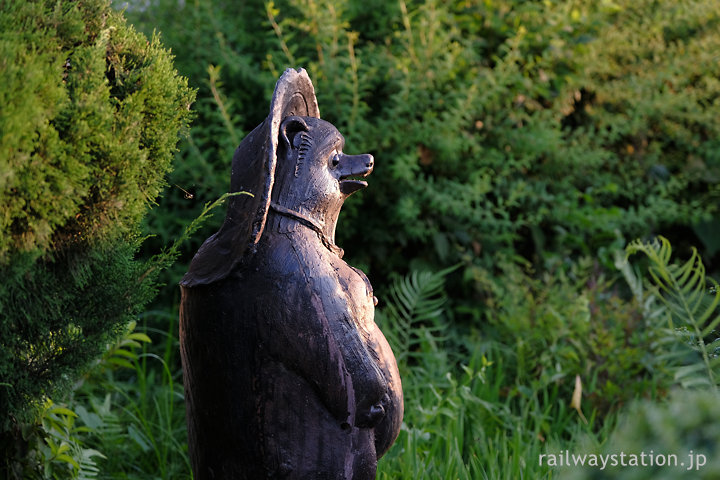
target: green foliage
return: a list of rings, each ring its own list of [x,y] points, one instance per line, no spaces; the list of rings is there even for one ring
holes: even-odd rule
[[[572,266],[567,274],[563,269],[534,275],[511,263],[500,262],[501,275],[489,285],[491,294],[488,300],[486,335],[509,349],[513,354],[505,366],[506,374],[515,380],[515,385],[508,393],[508,399],[519,397],[525,389],[535,390],[554,385],[564,398],[570,399],[575,388],[575,377],[580,376],[590,409],[603,415],[638,396],[649,395],[666,386],[655,374],[665,365],[658,356],[662,352],[659,345],[661,320],[654,317],[645,317],[640,304],[635,301],[625,301],[604,277],[596,262],[585,260]]]
[[[0,378],[9,384],[0,390],[0,410],[19,417],[24,411],[31,414],[34,403],[56,388],[63,388],[73,381],[76,374],[88,365],[93,358],[101,353],[105,342],[128,322],[151,297],[152,289],[150,283],[141,281],[145,268],[143,264],[132,260],[137,244],[129,243],[85,250],[58,252],[54,262],[37,262],[29,269],[6,270],[6,281],[0,290],[4,317],[1,322],[3,347],[0,351]]]
[[[0,2],[0,102],[4,105],[0,113],[0,272],[4,280],[0,286],[0,413],[0,444],[4,447],[19,441],[17,430],[38,411],[43,412],[44,398],[68,387],[103,348],[141,309],[154,295],[152,264],[134,260],[140,244],[139,223],[162,188],[173,157],[179,132],[187,128],[194,93],[172,67],[172,57],[155,36],[150,40],[126,24],[121,14],[112,10],[107,0],[76,2],[34,0]],[[9,467],[7,458],[1,459],[0,473]]]
[[[415,271],[393,282],[388,289],[388,301],[377,312],[377,320],[393,349],[401,373],[405,372],[409,365],[416,365],[420,362],[429,365],[437,365],[442,369],[447,363],[446,359],[439,358],[434,361],[420,361],[431,352],[438,357],[454,350],[443,344],[448,323],[444,316],[447,311],[447,296],[444,289],[446,276],[458,267],[452,267],[439,272]]]
[[[489,288],[487,323],[478,331],[465,331],[449,320],[447,308],[439,308],[448,301],[443,284],[449,272],[429,273],[414,272],[393,282],[386,302],[378,312],[378,320],[400,362],[406,406],[405,422],[396,445],[380,463],[378,478],[548,478],[578,472],[553,469],[546,461],[540,465],[538,456],[568,451],[577,454],[600,452],[604,454],[645,453],[687,455],[691,449],[710,460],[719,437],[712,427],[698,439],[688,437],[700,424],[712,422],[714,413],[706,407],[716,404],[716,362],[714,326],[716,293],[708,291],[702,263],[696,252],[682,265],[670,264],[670,245],[663,239],[650,244],[635,242],[627,247],[627,253],[644,252],[650,261],[650,274],[637,274],[624,257],[618,254],[617,265],[623,272],[632,295],[626,300],[621,285],[610,286],[600,275],[598,264],[582,261],[570,268],[534,276],[514,264],[500,262],[502,281]],[[626,478],[659,478],[660,473],[672,478],[686,471],[663,468],[651,470],[625,469]],[[698,397],[670,395],[669,408],[661,402],[674,386],[698,390]],[[616,478],[617,469],[610,473],[588,469],[581,478]],[[574,410],[573,397],[581,399],[588,423]],[[715,467],[709,465],[701,478],[713,478]],[[582,392],[576,390],[575,376],[581,379]],[[618,413],[625,419],[615,426]]]
[[[522,478],[546,478],[551,470],[546,466],[541,468],[531,460],[538,457],[548,443],[565,444],[584,434],[604,439],[612,424],[613,414],[606,416],[604,425],[596,424],[596,416],[591,416],[591,424],[586,426],[569,406],[570,394],[562,389],[558,378],[538,380],[536,352],[529,349],[514,350],[513,342],[502,343],[476,331],[463,333],[447,316],[448,310],[440,308],[448,299],[444,291],[444,281],[451,270],[436,273],[414,272],[393,282],[389,297],[377,311],[378,322],[399,360],[405,398],[404,424],[396,444],[379,463],[378,479],[413,478],[509,479]]]
[[[683,14],[689,24],[697,26],[687,39],[682,62],[693,62],[701,83],[678,90],[663,89],[659,100],[658,85],[644,82],[648,76],[660,85],[669,75],[684,76],[688,69],[675,63],[679,57],[672,44],[659,51],[636,37],[649,34],[631,21],[631,12],[644,11],[644,22],[660,29],[675,23],[675,2],[661,2],[650,8],[622,1],[614,9],[569,2],[506,2],[507,10],[475,5],[460,11],[486,20],[478,23],[495,29],[494,35],[484,29],[468,36],[459,14],[434,2],[423,2],[404,18],[398,42],[368,48],[363,66],[387,57],[383,90],[392,92],[384,102],[373,105],[367,131],[360,132],[366,149],[376,148],[378,160],[373,185],[376,191],[363,197],[360,212],[373,212],[386,233],[378,235],[381,249],[387,240],[391,258],[408,250],[442,265],[457,258],[478,258],[474,262],[487,265],[497,251],[517,251],[532,260],[551,254],[591,253],[614,238],[616,229],[627,237],[644,235],[655,229],[697,220],[717,210],[717,162],[712,154],[703,155],[705,185],[693,189],[686,159],[697,150],[688,139],[712,149],[714,134],[704,134],[714,123],[705,121],[713,108],[697,96],[714,98],[714,87],[701,87],[718,74],[714,69],[704,70],[705,42],[720,40],[707,18],[718,18],[713,2],[697,2]],[[610,61],[600,57],[613,50],[624,51],[629,44],[642,45],[648,59],[641,69],[628,62],[615,62],[617,81],[610,87],[600,72]],[[664,120],[682,115],[668,112],[681,102],[684,106],[683,130],[669,128]],[[646,138],[653,146],[628,154],[629,138]],[[498,43],[487,42],[486,35],[503,40]],[[659,170],[668,174],[657,179]],[[322,97],[323,85],[316,87]]]
[[[660,478],[670,480],[691,478],[705,480],[717,478],[720,473],[720,428],[717,420],[720,416],[720,399],[716,391],[699,390],[695,391],[674,391],[666,401],[659,403],[643,401],[632,406],[604,445],[586,449],[585,454],[614,455],[617,465],[613,465],[611,456],[607,468],[602,470],[598,467],[572,468],[560,469],[558,478],[565,480],[597,479],[642,480]],[[635,455],[638,466],[630,467],[631,455]],[[660,462],[668,465],[658,466],[658,456],[663,456]],[[626,458],[622,461],[620,453],[625,453]],[[651,465],[650,454],[653,458]],[[620,465],[624,460],[625,466]],[[586,440],[588,444],[594,443]]]
[[[4,432],[0,440],[5,447],[4,472],[15,479],[33,476],[44,464],[44,478],[88,478],[98,471],[92,456],[103,456],[97,450],[83,447],[85,441],[96,444],[105,450],[108,441],[110,450],[127,441],[118,430],[121,423],[130,424],[127,434],[140,448],[139,458],[151,463],[155,460],[161,463],[163,478],[177,478],[177,468],[184,469],[189,464],[183,449],[185,444],[184,415],[177,413],[183,400],[182,387],[173,382],[182,375],[179,369],[171,373],[168,362],[179,363],[173,357],[179,349],[174,333],[177,311],[167,315],[155,315],[171,321],[163,359],[155,354],[137,355],[136,349],[152,340],[144,333],[134,331],[136,322],[132,321],[124,327],[117,326],[114,335],[123,334],[114,344],[104,347],[104,352],[86,378],[89,387],[77,390],[83,383],[75,383],[73,387],[77,395],[89,395],[90,414],[84,405],[77,406],[77,414],[65,411],[61,424],[57,418],[50,418],[50,428],[46,424],[46,419],[58,412],[48,398],[38,413],[43,424],[38,425],[30,421],[9,423],[12,430]],[[119,306],[114,296],[120,293],[108,287],[152,276],[175,260],[180,246],[225,199],[246,192],[226,193],[214,202],[206,204],[201,214],[185,228],[184,233],[170,247],[143,264],[130,261],[124,256],[119,259],[101,257],[102,262],[133,267],[130,278],[104,282],[102,276],[108,273],[90,261],[90,265],[73,266],[85,274],[84,282],[101,287],[88,293],[104,305],[105,310],[92,312],[102,318],[120,315],[110,310]],[[93,352],[82,340],[78,326],[70,325],[67,332],[54,332],[49,341],[38,341],[25,353],[32,368],[44,368],[67,383],[75,378],[69,373],[79,369],[72,361],[87,362],[87,356],[98,357],[101,352]],[[50,284],[57,292],[50,292],[44,302],[28,302],[36,310],[29,313],[28,307],[16,307],[32,317],[33,313],[46,318],[49,310],[67,312],[74,303],[74,296],[87,293],[74,277],[75,284],[68,281],[60,287]],[[38,397],[44,392],[38,388],[36,372],[30,371],[23,375],[14,374],[15,385],[5,384],[11,395],[15,390],[24,391],[32,404],[38,402],[29,395],[34,392]],[[137,373],[128,385],[113,378],[111,373],[119,368],[131,368]],[[128,407],[121,407],[127,415],[118,416],[107,392],[115,392]],[[162,381],[154,379],[157,372],[149,367],[146,358],[156,358],[164,367]],[[79,416],[86,427],[74,428],[74,418]],[[125,296],[127,302],[139,302],[139,296]],[[180,468],[168,461],[180,456]],[[61,444],[54,443],[49,435],[60,436]],[[14,361],[7,355],[0,358],[10,364]],[[171,448],[167,441],[168,437],[177,439]],[[84,318],[93,318],[88,311],[81,311]],[[105,396],[103,402],[95,401],[100,393]],[[100,373],[108,373],[109,379],[100,378]],[[155,292],[137,289],[145,295]],[[78,263],[89,259],[78,256]],[[114,472],[125,469],[114,465]],[[89,433],[81,438],[77,432]]]
[[[720,293],[717,282],[705,276],[705,268],[697,251],[693,249],[691,257],[682,265],[671,263],[672,248],[667,239],[660,237],[651,243],[633,242],[627,248],[628,255],[636,253],[644,253],[650,262],[648,270],[651,281],[650,290],[660,299],[665,307],[662,312],[668,326],[663,330],[682,340],[681,344],[687,347],[674,352],[670,351],[665,354],[665,359],[675,361],[676,365],[674,380],[681,383],[682,387],[709,387],[715,392],[720,381],[720,359],[717,354],[717,349],[720,342],[716,328],[720,322]],[[636,282],[636,295],[642,295],[641,284]]]
[[[632,296],[625,300],[623,286],[605,281],[597,262],[581,261],[566,269],[530,275],[513,264],[500,262],[502,275],[490,284],[485,335],[514,352],[505,366],[507,376],[515,377],[516,387],[509,392],[508,399],[521,395],[523,389],[535,390],[556,384],[564,398],[570,398],[575,388],[574,379],[579,376],[586,394],[584,401],[590,411],[602,416],[639,397],[656,398],[674,386],[715,388],[717,384],[717,306],[719,301],[715,283],[705,277],[705,270],[697,251],[681,266],[670,263],[671,248],[666,239],[651,243],[634,242],[627,247],[628,255],[643,251],[651,262],[648,282],[635,272],[625,258],[618,256],[616,266],[624,275]]]
[[[22,437],[25,443],[18,443],[17,448],[26,449],[7,456],[12,459],[7,478],[38,479],[143,478],[152,479],[161,478],[166,479],[190,478],[187,454],[182,388],[176,381],[181,372],[177,370],[171,373],[168,367],[178,349],[177,340],[165,332],[151,332],[166,340],[157,346],[165,351],[160,354],[150,351],[151,338],[146,334],[135,330],[136,325],[133,321],[116,342],[109,345],[94,367],[74,387],[72,396],[66,403],[58,404],[46,399],[37,422],[23,425]],[[152,362],[161,365],[161,376],[156,379],[157,369],[151,367]],[[177,324],[170,320],[171,329]]]
[[[713,113],[718,99],[718,65],[712,58],[720,38],[715,27],[720,19],[714,0],[675,1],[557,2],[375,1],[277,0],[273,2],[184,2],[153,0],[144,8],[132,8],[128,13],[146,32],[159,27],[178,56],[178,68],[199,88],[198,121],[182,151],[172,183],[177,185],[149,222],[166,242],[178,228],[177,217],[190,218],[199,206],[184,198],[183,188],[205,200],[225,191],[234,144],[263,119],[273,83],[285,67],[304,66],[314,81],[323,117],[336,124],[347,138],[348,151],[371,151],[378,160],[367,191],[348,200],[337,236],[353,262],[364,266],[379,285],[387,285],[392,272],[408,272],[408,258],[436,271],[463,260],[466,269],[491,266],[497,253],[520,254],[537,265],[570,255],[593,255],[617,237],[634,238],[660,232],[685,242],[687,228],[718,216],[720,167],[717,145],[719,123]],[[469,297],[477,285],[472,274],[452,294],[453,298]],[[714,240],[705,234],[707,248],[714,248]],[[373,238],[373,248],[367,248],[364,239]]]
[[[15,253],[39,254],[77,240],[95,241],[133,230],[163,186],[163,176],[169,169],[175,148],[178,130],[186,126],[192,93],[173,69],[172,58],[155,37],[150,42],[125,24],[121,16],[109,9],[108,2],[97,0],[80,4],[36,1],[3,3],[1,24],[3,57],[1,100],[4,106],[0,119],[2,172],[0,263],[7,265]]]
[[[104,453],[105,458],[97,462],[104,478],[163,479],[191,479],[185,419],[184,394],[181,382],[182,372],[179,367],[179,345],[177,339],[177,312],[151,312],[142,315],[145,322],[163,320],[167,326],[166,331],[143,328],[138,332],[130,332],[110,349],[74,395],[75,410],[88,430],[82,441],[86,446]],[[148,336],[142,330],[157,340],[151,345]]]
[[[99,471],[95,457],[103,458],[102,454],[96,450],[84,447],[79,438],[80,433],[86,431],[88,427],[80,427],[75,423],[79,415],[63,406],[55,405],[52,401],[48,400],[41,415],[42,426],[46,435],[44,439],[45,444],[42,449],[44,456],[44,478],[69,478],[84,480],[97,477]]]

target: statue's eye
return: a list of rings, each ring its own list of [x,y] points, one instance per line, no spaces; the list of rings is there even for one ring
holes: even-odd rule
[[[332,154],[331,159],[331,164],[333,167],[337,167],[340,161],[340,156],[336,149]]]

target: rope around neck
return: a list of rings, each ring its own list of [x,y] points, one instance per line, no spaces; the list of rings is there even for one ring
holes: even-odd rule
[[[310,217],[293,210],[289,209],[274,202],[270,202],[270,209],[283,216],[296,220],[301,224],[309,228],[317,233],[321,241],[328,249],[342,258],[344,253],[343,249],[334,244],[323,232],[323,225]]]

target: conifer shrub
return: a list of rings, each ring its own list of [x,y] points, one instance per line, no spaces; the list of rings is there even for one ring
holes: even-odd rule
[[[121,14],[111,9],[108,0],[62,1],[51,0],[0,1],[0,210],[0,383],[0,451],[10,451],[8,432],[32,415],[39,401],[71,383],[153,295],[155,271],[150,265],[134,259],[141,242],[139,224],[165,184],[164,177],[171,167],[179,132],[187,128],[194,92],[174,69],[170,52],[162,47],[156,35],[149,40],[127,24]]]

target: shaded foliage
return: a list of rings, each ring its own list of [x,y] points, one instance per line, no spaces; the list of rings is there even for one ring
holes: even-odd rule
[[[717,252],[717,241],[708,233],[718,222],[720,165],[717,155],[718,121],[713,113],[718,96],[717,33],[718,12],[712,1],[662,2],[441,2],[435,1],[363,2],[315,0],[228,2],[185,2],[154,0],[128,14],[148,31],[159,27],[178,56],[178,67],[199,89],[199,120],[183,148],[172,183],[196,193],[201,201],[226,190],[231,154],[239,138],[260,122],[274,81],[286,66],[305,66],[315,84],[322,116],[337,125],[354,149],[373,152],[377,160],[369,191],[348,201],[337,234],[353,262],[366,268],[376,283],[386,285],[391,272],[406,272],[408,263],[438,269],[463,261],[465,273],[456,275],[453,297],[467,299],[483,294],[476,269],[491,266],[497,253],[519,254],[541,267],[567,256],[593,255],[618,237],[635,238],[661,232],[682,246],[704,242],[707,252]],[[173,188],[149,222],[162,238],[172,238],[177,214],[191,216],[195,207],[180,188]]]
[[[587,446],[579,455],[606,455],[607,468],[589,467],[567,468],[560,469],[558,478],[565,480],[597,479],[646,480],[661,478],[671,480],[691,477],[705,480],[716,478],[720,473],[720,464],[718,460],[720,432],[717,422],[720,411],[717,392],[704,390],[690,391],[674,391],[665,402],[657,403],[647,401],[635,403],[619,422],[618,428],[601,447],[591,440],[584,439]],[[635,466],[628,466],[633,464],[630,455],[636,456]],[[621,458],[621,452],[626,452],[626,458]]]

